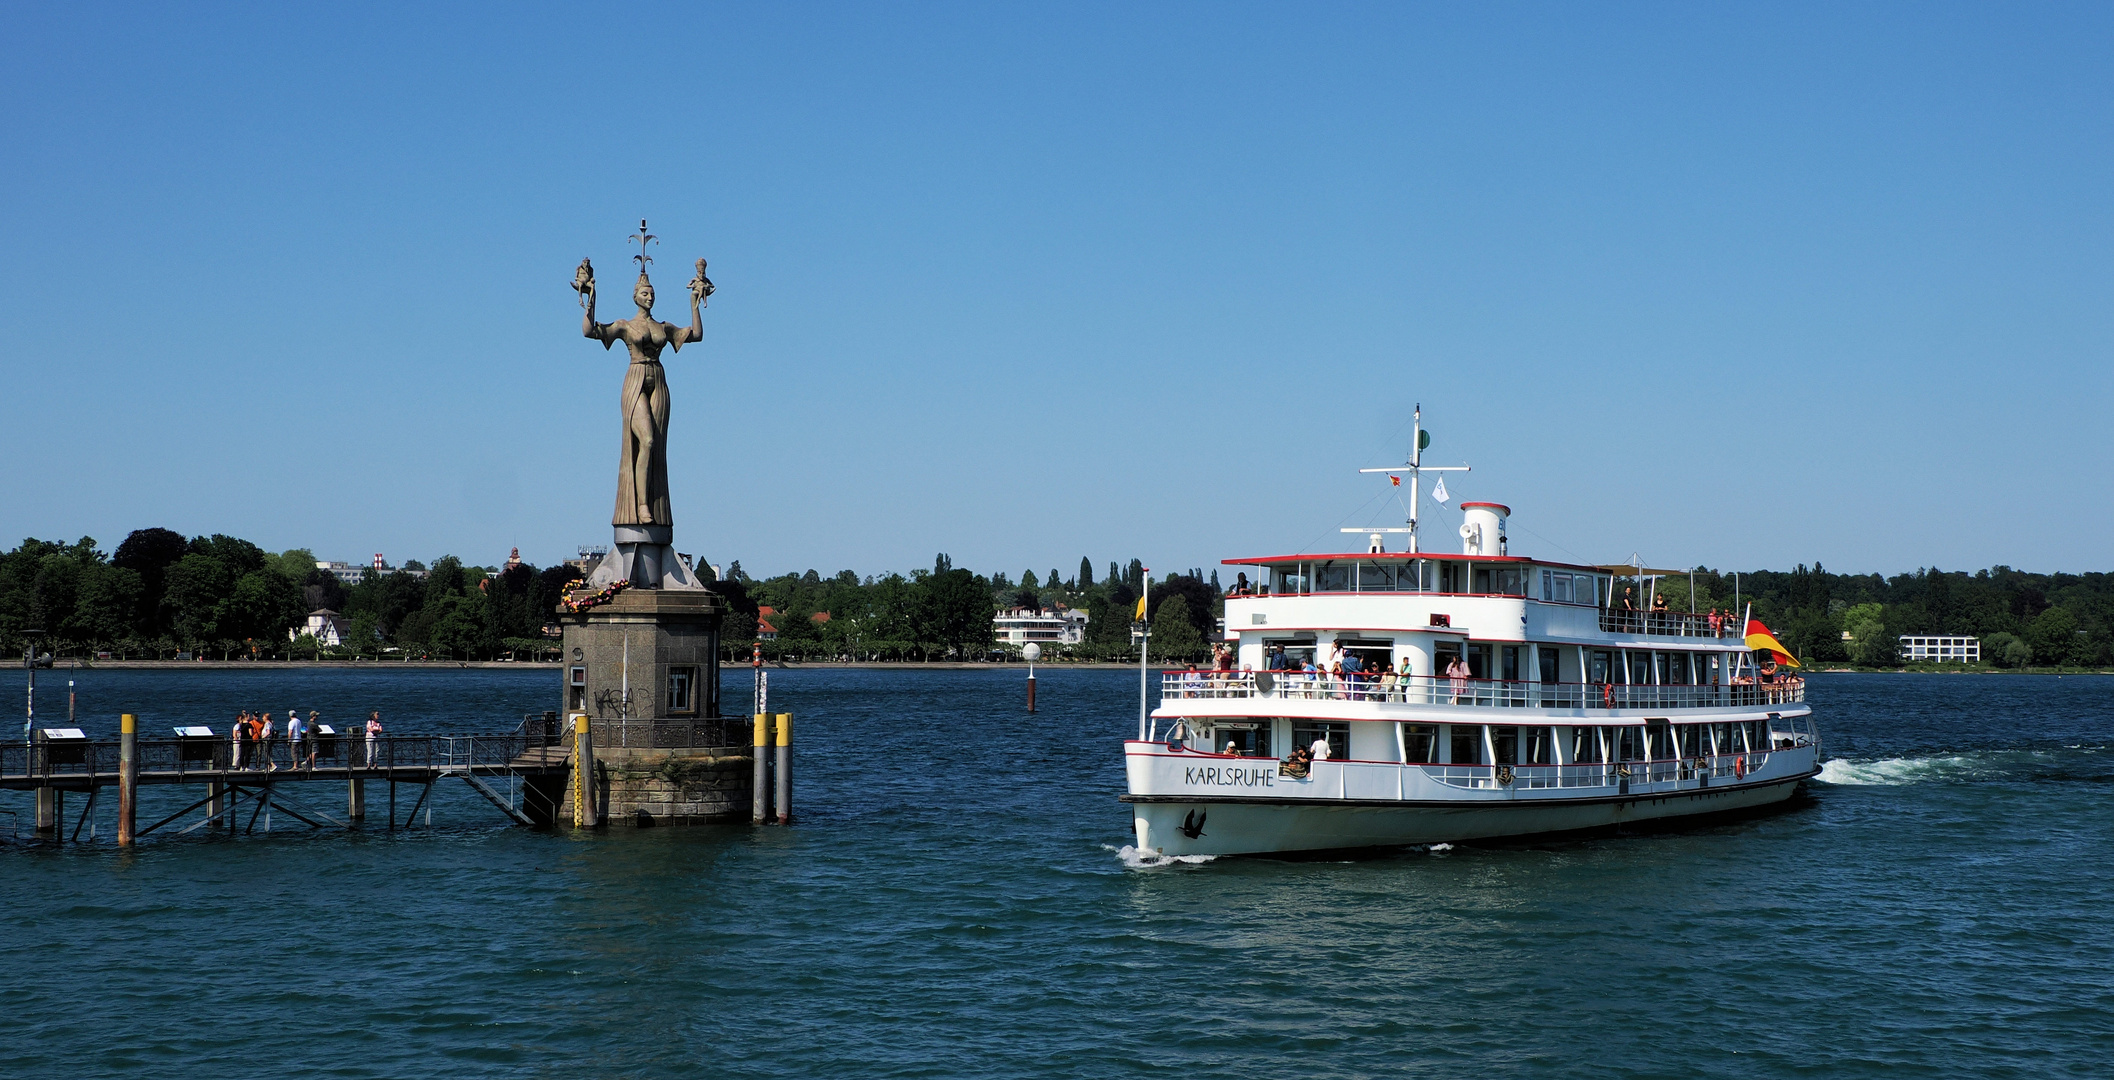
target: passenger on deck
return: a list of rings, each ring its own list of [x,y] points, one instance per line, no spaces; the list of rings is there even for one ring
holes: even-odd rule
[[[1306,777],[1310,772],[1312,757],[1311,752],[1305,747],[1295,746],[1285,760],[1281,772],[1296,777]]]
[[[1448,663],[1445,673],[1448,679],[1453,704],[1465,704],[1464,699],[1470,670],[1460,655],[1455,655]]]
[[[1409,657],[1405,656],[1401,659],[1397,675],[1397,684],[1396,693],[1393,700],[1400,701],[1408,701],[1412,682],[1412,671]]]
[[[1244,572],[1237,574],[1237,579],[1228,594],[1232,596],[1243,596],[1251,594],[1253,590]]]
[[[1712,636],[1721,636],[1724,621],[1723,617],[1717,608],[1713,607],[1709,612],[1707,618],[1708,625]]]
[[[1314,761],[1328,760],[1332,756],[1331,747],[1325,734],[1316,738],[1311,745],[1309,752]]]

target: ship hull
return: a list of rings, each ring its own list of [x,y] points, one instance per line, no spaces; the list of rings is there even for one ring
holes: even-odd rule
[[[1579,832],[1761,808],[1788,800],[1812,772],[1742,784],[1728,784],[1643,794],[1556,800],[1407,803],[1387,800],[1355,801],[1130,796],[1138,850],[1169,856],[1263,854],[1406,846]]]

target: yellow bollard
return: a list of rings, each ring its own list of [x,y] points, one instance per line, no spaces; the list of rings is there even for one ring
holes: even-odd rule
[[[768,781],[767,773],[768,753],[768,715],[764,713],[755,713],[754,718],[752,754],[753,758],[752,799],[752,825],[764,824],[767,815]]]
[[[792,715],[788,713],[777,714],[776,764],[776,820],[781,825],[790,824],[791,790],[791,737]]]
[[[574,792],[574,827],[592,827],[598,823],[594,787],[594,760],[589,718],[583,713],[574,716],[575,747]]]

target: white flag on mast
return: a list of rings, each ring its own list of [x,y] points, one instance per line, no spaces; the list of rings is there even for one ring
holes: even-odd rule
[[[1441,476],[1433,489],[1432,496],[1435,501],[1442,504],[1446,503],[1450,497],[1445,486],[1443,476]]]

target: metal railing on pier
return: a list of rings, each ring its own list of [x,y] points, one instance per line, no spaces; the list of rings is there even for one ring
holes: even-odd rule
[[[1601,683],[1548,683],[1425,676],[1340,676],[1298,672],[1194,671],[1163,674],[1162,700],[1264,698],[1288,701],[1338,700],[1428,706],[1505,707],[1575,709],[1695,709],[1745,707],[1803,702],[1804,679],[1724,684],[1668,685]]]
[[[224,737],[137,739],[139,776],[147,782],[181,782],[194,775],[203,780],[245,774],[296,776],[306,773],[383,775],[392,771],[500,773],[519,770],[518,765],[526,748],[547,745],[542,739],[518,732],[499,735],[437,735],[325,736],[295,744],[285,739],[238,743]],[[120,748],[116,740],[41,740],[29,745],[0,745],[0,782],[58,778],[113,782],[118,773]]]

